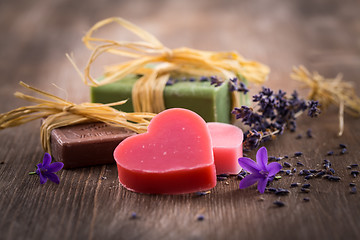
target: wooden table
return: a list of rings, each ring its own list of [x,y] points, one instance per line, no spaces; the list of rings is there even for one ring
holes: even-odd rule
[[[199,197],[192,194],[175,196],[147,195],[130,192],[118,183],[116,165],[99,166],[58,172],[61,182],[57,185],[50,182],[40,186],[38,177],[28,175],[41,160],[44,153],[39,142],[39,122],[33,122],[16,128],[1,130],[0,135],[0,239],[220,239],[360,239],[360,193],[350,194],[349,182],[353,182],[360,186],[359,177],[353,179],[347,166],[353,163],[360,163],[360,120],[346,115],[344,136],[337,138],[338,124],[338,109],[334,106],[325,111],[318,119],[309,119],[304,116],[299,119],[297,133],[287,131],[276,140],[265,144],[271,156],[290,155],[289,161],[294,167],[297,161],[304,163],[306,167],[297,167],[298,171],[304,168],[321,168],[324,159],[329,159],[341,181],[331,182],[321,179],[311,179],[310,193],[301,193],[299,188],[289,188],[292,182],[305,182],[304,177],[297,174],[290,176],[283,175],[282,179],[271,183],[272,187],[289,189],[290,195],[259,194],[254,186],[244,190],[238,190],[239,180],[235,177],[219,182],[209,195]],[[29,103],[13,98],[13,92],[23,90],[17,83],[22,81],[78,103],[90,100],[88,87],[84,85],[64,54],[73,53],[78,64],[83,67],[91,53],[81,44],[81,37],[96,21],[112,16],[121,16],[149,31],[170,48],[185,46],[205,50],[235,50],[248,58],[268,64],[272,70],[267,86],[288,91],[298,89],[304,98],[308,92],[289,77],[292,67],[301,64],[328,77],[333,77],[339,72],[343,72],[345,80],[354,82],[356,91],[360,92],[360,1],[280,1],[109,1],[77,1],[13,0],[0,2],[0,82],[0,113]],[[104,34],[121,40],[131,38],[129,33],[112,26]],[[340,155],[339,143],[348,144],[348,153]],[[276,200],[282,200],[286,205],[280,208],[272,204]],[[311,127],[314,137],[308,140],[305,133]],[[297,159],[291,157],[297,150],[305,154]],[[109,62],[116,59],[102,59],[98,65]],[[102,70],[99,66],[92,74],[100,74]],[[334,156],[325,156],[329,150],[334,150]],[[198,215],[204,215],[204,221],[197,220]],[[256,150],[248,154],[254,159]],[[132,213],[136,213],[138,217],[131,220]],[[295,139],[300,133],[303,139]],[[259,87],[253,87],[252,94]],[[309,202],[304,201],[305,196],[309,198]]]

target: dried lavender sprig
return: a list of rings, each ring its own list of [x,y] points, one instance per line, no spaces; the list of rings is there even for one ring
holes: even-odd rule
[[[250,150],[257,147],[262,140],[267,140],[270,135],[273,139],[277,135],[282,134],[285,128],[295,131],[296,127],[296,118],[306,110],[308,110],[308,116],[315,117],[320,113],[318,106],[318,102],[314,101],[310,101],[306,102],[305,100],[299,99],[297,92],[295,91],[291,94],[291,98],[286,96],[286,92],[279,90],[276,94],[269,88],[263,87],[259,94],[253,96],[253,101],[257,105],[253,108],[242,106],[239,108],[235,108],[232,112],[236,117],[236,119],[242,119],[243,124],[250,126],[251,129],[245,133],[244,144],[245,149]]]
[[[246,86],[244,82],[239,80],[237,77],[236,77],[229,79],[229,89],[230,91],[234,91],[243,92],[241,93],[247,94],[247,93],[249,90]],[[210,83],[216,87],[217,87],[221,86],[224,82],[224,81],[216,76],[211,76],[210,79]]]
[[[210,79],[211,85],[215,85],[213,86],[218,87],[222,85],[223,84],[223,80],[222,82],[217,76],[211,76]]]
[[[241,81],[237,78],[231,78],[229,84],[230,82],[230,91],[236,91],[243,92],[245,95],[249,90],[244,83],[244,82]]]

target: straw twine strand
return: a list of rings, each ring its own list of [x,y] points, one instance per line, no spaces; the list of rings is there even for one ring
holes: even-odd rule
[[[356,94],[352,84],[351,83],[342,81],[342,75],[338,74],[335,78],[327,79],[322,76],[316,72],[310,73],[303,65],[298,67],[294,67],[291,76],[294,79],[300,81],[304,83],[310,88],[309,99],[320,101],[319,102],[322,108],[327,108],[330,104],[334,104],[339,106],[339,131],[338,135],[341,136],[344,130],[344,112],[354,116],[359,117],[360,115],[360,98]]]

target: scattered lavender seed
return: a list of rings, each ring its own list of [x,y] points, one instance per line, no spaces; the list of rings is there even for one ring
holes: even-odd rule
[[[217,180],[220,181],[224,181],[228,179],[227,177],[219,176],[217,176]]]
[[[279,161],[283,158],[279,157],[278,157],[274,160]]]
[[[331,166],[331,163],[326,163],[328,164],[324,164],[324,169],[329,170],[330,170]]]
[[[307,184],[303,184],[302,187],[303,188],[310,188],[311,185],[308,183]]]
[[[355,170],[350,172],[352,173],[351,174],[354,178],[358,176],[359,175],[359,171]]]
[[[245,178],[245,176],[238,174],[237,177],[240,181],[241,180]]]
[[[106,180],[108,178],[104,176],[101,177],[102,180]]]
[[[355,187],[356,185],[356,183],[350,183],[349,186],[351,187]]]
[[[294,155],[296,157],[302,156],[304,154],[301,152],[295,152]]]
[[[297,162],[297,165],[300,166],[304,166],[304,164],[300,162]]]
[[[296,167],[295,169],[294,167],[292,170],[293,173],[296,173],[297,171]]]
[[[275,161],[276,159],[276,157],[274,156],[269,156],[268,159],[268,161]]]
[[[344,144],[341,144],[340,142],[339,147],[342,148],[346,148],[348,147]]]
[[[248,173],[246,171],[242,170],[241,171],[238,175],[238,179],[243,179]]]
[[[312,173],[316,173],[319,172],[315,169],[309,169],[309,172]]]
[[[283,165],[285,167],[291,167],[291,164],[287,162],[284,162]]]
[[[248,172],[244,170],[240,170],[242,171],[238,174],[245,176],[249,173]]]
[[[194,193],[198,196],[204,196],[210,193],[210,191],[202,191]]]
[[[285,206],[285,203],[281,201],[276,200],[278,201],[275,201],[272,203],[278,207],[282,207]]]
[[[276,192],[278,190],[275,188],[271,187],[266,189],[270,192]]]
[[[330,180],[328,179],[332,176],[328,174],[326,174],[322,176],[322,178]]]
[[[281,169],[279,172],[279,174],[286,172],[285,171]]]
[[[302,201],[309,202],[310,200],[310,198],[306,197],[302,199],[304,200]]]
[[[300,183],[293,183],[289,186],[291,187],[294,188],[292,187],[296,187],[300,186]]]
[[[6,162],[3,161],[1,162],[0,163],[0,164],[4,164]]]
[[[348,164],[347,169],[351,169],[353,168],[349,165]]]
[[[316,178],[321,177],[324,175],[325,175],[326,172],[324,170],[319,172],[315,175]]]
[[[198,215],[197,220],[199,221],[203,221],[205,219],[204,216],[205,215]]]
[[[211,85],[215,85],[215,87],[221,86],[223,82],[223,81],[216,76],[210,76]]]
[[[335,174],[335,170],[333,168],[329,168],[329,171],[333,174]]]
[[[301,192],[305,193],[309,193],[310,191],[310,189],[308,188],[301,188]]]
[[[350,191],[351,194],[356,194],[357,192],[357,188],[356,187],[352,187]]]
[[[171,79],[170,79],[166,82],[166,86],[170,86],[174,84],[173,80]]]
[[[353,168],[358,167],[358,164],[350,164],[350,167]]]
[[[287,175],[291,175],[291,173],[292,175],[291,170],[287,170],[285,171]]]
[[[327,179],[331,181],[339,181],[342,179],[340,177],[336,176],[329,175],[329,177]]]
[[[309,138],[313,138],[312,131],[311,129],[308,129],[306,132],[307,137]]]
[[[285,160],[286,159],[290,157],[287,155],[284,156]]]
[[[209,81],[209,79],[207,77],[203,76],[200,78],[201,83],[202,82]]]
[[[130,218],[131,219],[135,219],[139,217],[137,215],[136,212],[132,212]]]
[[[305,179],[308,180],[314,178],[314,175],[312,174],[308,174],[310,175],[305,176]]]
[[[281,196],[289,194],[289,190],[281,188],[277,188],[279,189],[276,189],[275,195],[281,195]]]
[[[335,153],[332,151],[328,151],[327,154],[329,156],[333,155]]]
[[[330,161],[325,159],[324,162],[323,166],[326,170],[327,169],[331,167],[331,162]]]
[[[347,153],[347,148],[342,148],[340,154],[344,154]]]
[[[301,133],[300,135],[299,133],[296,137],[296,139],[301,139],[302,137]]]
[[[304,169],[300,171],[299,174],[300,175],[309,175],[310,173],[310,171],[306,169]]]

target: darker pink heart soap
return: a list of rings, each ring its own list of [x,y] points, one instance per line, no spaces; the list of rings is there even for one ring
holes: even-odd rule
[[[146,193],[169,194],[177,194],[188,193],[207,190],[213,188],[216,184],[216,175],[210,133],[204,120],[197,114],[189,110],[176,108],[163,111],[153,118],[148,128],[148,132],[132,136],[121,142],[114,151],[114,157],[117,163],[119,179],[122,185],[128,189],[137,192]]]

